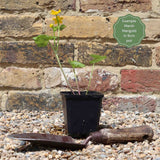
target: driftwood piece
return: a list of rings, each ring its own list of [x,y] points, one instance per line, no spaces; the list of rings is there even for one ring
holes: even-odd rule
[[[102,129],[96,132],[91,133],[90,137],[92,142],[95,143],[111,144],[118,143],[124,143],[138,141],[138,142],[142,141],[147,140],[151,141],[153,137],[154,134],[152,128],[146,125],[144,125],[142,126],[129,128],[121,129]]]

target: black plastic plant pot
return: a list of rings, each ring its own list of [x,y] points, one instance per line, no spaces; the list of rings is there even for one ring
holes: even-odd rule
[[[89,91],[87,95],[86,96],[86,92],[81,92],[81,95],[78,95],[78,93],[76,91],[74,96],[72,92],[60,92],[62,97],[63,107],[64,116],[65,128],[67,134],[75,138],[80,138],[87,137],[91,131],[92,132],[98,130],[99,124],[100,114],[102,106],[102,99],[104,96],[104,95],[98,92],[93,91]]]

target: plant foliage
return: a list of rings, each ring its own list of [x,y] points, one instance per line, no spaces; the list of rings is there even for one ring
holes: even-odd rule
[[[99,62],[107,58],[105,57],[107,56],[102,56],[94,54],[89,55],[93,58],[89,63],[92,64],[98,63]]]
[[[37,35],[39,36],[33,37],[33,39],[39,48],[40,47],[46,47],[48,45],[49,41],[49,40],[53,40],[53,36],[41,35]]]
[[[77,61],[69,61],[69,62],[73,69],[74,68],[82,68],[86,66],[82,63]]]

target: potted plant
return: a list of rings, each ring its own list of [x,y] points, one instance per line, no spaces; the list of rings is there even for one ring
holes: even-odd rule
[[[102,105],[102,99],[104,95],[101,93],[93,91],[88,91],[90,87],[92,77],[95,64],[105,59],[107,57],[93,54],[91,55],[92,59],[89,64],[92,64],[92,70],[89,79],[87,90],[83,91],[80,91],[78,80],[78,78],[76,74],[75,68],[82,68],[86,66],[80,62],[76,61],[73,61],[69,60],[69,64],[70,64],[73,70],[74,75],[77,87],[77,90],[75,91],[70,84],[64,71],[58,55],[59,43],[60,31],[61,31],[67,27],[63,24],[63,17],[60,17],[59,14],[61,10],[56,11],[52,10],[50,13],[56,17],[53,18],[54,24],[50,24],[50,28],[54,31],[52,36],[44,35],[39,35],[33,38],[36,44],[40,47],[45,47],[49,44],[52,49],[52,54],[56,59],[59,65],[61,71],[70,90],[70,91],[61,92],[62,99],[63,103],[63,108],[64,116],[65,128],[68,135],[79,138],[88,136],[90,132],[95,131],[98,129],[99,123],[100,113]]]

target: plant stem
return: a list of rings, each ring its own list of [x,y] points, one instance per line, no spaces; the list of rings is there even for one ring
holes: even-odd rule
[[[80,95],[80,91],[78,81],[75,71],[75,68],[73,68],[74,76],[75,78],[78,91],[79,96]]]
[[[54,43],[54,47],[52,49],[54,48],[54,52],[56,49],[55,48],[56,42],[55,31],[53,30]]]
[[[90,76],[88,85],[86,93],[86,96],[88,94],[88,90],[89,90],[91,84],[91,80],[93,76],[94,64],[92,66],[92,70]]]
[[[56,14],[56,18],[58,23],[58,34],[57,38],[58,36],[57,45],[57,50],[58,52],[59,42],[60,30],[60,26],[59,21],[57,16]]]
[[[63,69],[61,63],[59,59],[59,57],[57,53],[57,50],[55,50],[50,42],[49,43],[55,54],[55,56],[59,65],[61,71],[64,77],[68,87],[69,87],[72,93],[75,94],[71,86],[68,81]]]
[[[75,94],[71,86],[68,81],[63,69],[59,59],[58,54],[55,54],[57,60],[60,67],[62,73],[68,86],[73,94]]]
[[[63,69],[58,55],[59,42],[60,30],[60,25],[57,14],[56,17],[58,24],[57,28],[58,26],[58,32],[57,41],[56,43],[55,32],[53,29],[54,41],[54,48],[50,42],[49,43],[53,51],[53,53],[54,53],[58,63],[61,71],[64,77],[68,87],[69,87],[72,93],[75,94],[71,86],[68,81]]]

